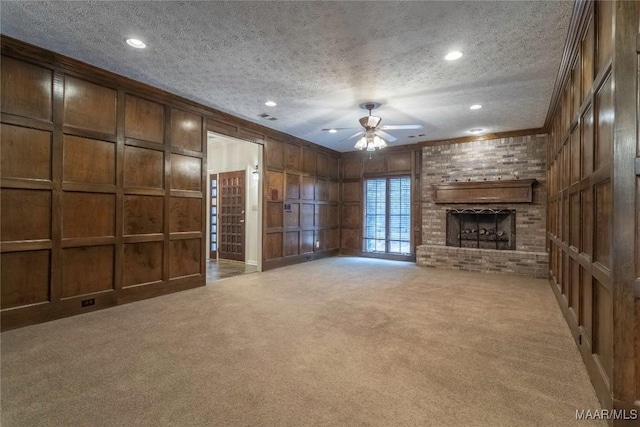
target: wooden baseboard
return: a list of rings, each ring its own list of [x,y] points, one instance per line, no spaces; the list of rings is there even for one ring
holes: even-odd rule
[[[143,285],[117,290],[112,290],[70,298],[54,302],[50,302],[12,309],[5,309],[0,314],[1,330],[5,331],[36,324],[81,314],[92,312],[111,307],[145,299],[194,288],[205,285],[205,275],[198,274],[191,276],[174,279],[167,282],[155,282]],[[82,308],[82,301],[93,299],[94,304]]]
[[[316,252],[298,255],[263,261],[263,271],[265,271],[277,268],[286,266],[329,257],[336,256],[338,255],[338,249],[332,249],[330,250],[320,251]]]

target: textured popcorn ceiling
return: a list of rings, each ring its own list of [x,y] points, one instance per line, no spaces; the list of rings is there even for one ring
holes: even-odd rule
[[[340,151],[351,151],[355,141],[338,142],[358,130],[344,130],[332,135],[319,129],[335,127],[359,127],[357,119],[367,113],[357,105],[370,100],[383,104],[375,113],[383,118],[382,124],[422,124],[425,128],[418,131],[389,131],[399,139],[393,145],[465,136],[471,128],[485,128],[487,133],[543,126],[570,19],[572,2],[559,1],[383,2],[158,2],[2,2],[1,33],[137,80],[258,123]],[[123,42],[131,36],[147,42],[146,50],[133,50]],[[451,50],[460,50],[465,54],[459,61],[447,62],[442,57]],[[275,122],[257,116],[263,112],[278,118]],[[481,103],[485,108],[471,112],[469,105]],[[278,102],[276,107],[265,107],[266,99]]]

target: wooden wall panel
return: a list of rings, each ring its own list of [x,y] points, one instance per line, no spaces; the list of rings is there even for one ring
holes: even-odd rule
[[[326,243],[326,248],[329,249],[338,249],[340,245],[340,234],[338,229],[329,229],[324,231],[326,231],[326,237],[325,235]]]
[[[569,198],[569,244],[577,250],[581,248],[580,241],[581,232],[580,225],[581,211],[580,194],[579,192],[574,192]]]
[[[327,205],[321,204],[317,204],[316,207],[318,214],[318,220],[317,225],[322,228],[327,228],[328,226],[328,218]]]
[[[163,188],[164,176],[164,156],[163,152],[159,151],[129,146],[126,146],[124,150],[124,187],[131,187]]]
[[[281,172],[267,171],[266,175],[267,181],[267,187],[266,196],[267,200],[274,201],[278,201],[283,200],[284,194],[284,186],[283,182],[284,178],[284,174]]]
[[[306,228],[314,227],[315,222],[314,217],[315,219],[314,208],[315,210],[315,205],[311,203],[303,203],[301,209],[301,227]]]
[[[124,195],[124,235],[148,234],[159,233],[163,233],[163,219],[164,197],[137,195]]]
[[[591,259],[593,252],[593,220],[594,216],[593,209],[593,197],[591,189],[583,191],[582,190],[580,199],[581,203],[580,215],[582,215],[580,223],[581,227],[581,246],[580,248],[581,252]]]
[[[315,200],[318,201],[327,201],[328,199],[328,184],[326,180],[322,179],[317,179],[315,182]]]
[[[595,293],[595,313],[597,317],[595,336],[595,352],[599,359],[608,379],[612,378],[612,326],[613,319],[611,295],[606,286],[594,279],[595,283],[594,287]]]
[[[579,52],[575,61],[571,75],[572,99],[572,121],[579,112],[583,97],[582,96],[582,92],[580,89],[582,86],[582,58]]]
[[[328,184],[328,198],[329,202],[334,202],[338,203],[340,200],[340,186],[339,182],[335,182],[329,181]]]
[[[315,175],[316,173],[316,154],[315,150],[311,148],[303,147],[302,150],[302,157],[303,161],[302,168],[303,172],[308,174]]]
[[[363,191],[362,184],[361,180],[356,182],[343,182],[343,202],[360,202]]]
[[[603,83],[601,88],[597,93],[595,101],[596,103],[596,119],[597,123],[596,130],[596,140],[595,161],[596,169],[611,162],[613,142],[613,98],[612,81],[610,77]]]
[[[570,180],[571,184],[579,182],[581,175],[581,166],[580,168],[581,160],[580,134],[580,130],[577,126],[571,134],[570,141]]]
[[[2,284],[1,288],[1,309],[14,308],[49,301],[50,269],[50,250],[38,250],[37,251],[9,252],[0,254],[0,276]]]
[[[270,138],[269,138],[265,147],[265,152],[266,166],[269,168],[282,169],[284,166],[284,144],[280,141]]]
[[[331,228],[335,228],[339,227],[340,223],[340,219],[339,206],[337,205],[329,205],[327,208],[327,213],[328,227]]]
[[[364,168],[364,173],[368,174],[375,173],[385,173],[385,157],[378,152],[377,151],[376,155],[370,158],[366,158],[363,162]]]
[[[356,229],[342,229],[342,235],[341,248],[346,249],[362,250],[361,230]]]
[[[290,207],[291,209],[284,212],[284,226],[287,228],[296,228],[300,227],[300,205],[297,203],[290,203]]]
[[[616,2],[610,1],[598,1],[596,4],[597,28],[598,37],[597,42],[597,70],[598,72],[607,66],[611,59],[611,56],[613,44],[613,33],[612,29],[614,28],[613,17],[613,9]]]
[[[267,202],[266,221],[266,228],[279,228],[283,227],[283,203],[279,202]]]
[[[115,158],[116,147],[114,143],[69,135],[65,135],[63,149],[63,182],[70,182],[96,184],[108,184],[115,185],[115,169],[116,165]],[[95,159],[101,159],[97,163]]]
[[[2,124],[0,138],[0,172],[3,177],[51,180],[51,132],[10,125]]]
[[[171,188],[181,190],[195,191],[202,192],[202,160],[198,158],[175,154],[171,154]]]
[[[315,196],[315,179],[312,177],[304,176],[302,177],[301,194],[301,198],[307,200],[314,200]]]
[[[161,103],[154,102],[131,95],[126,95],[125,102],[125,136],[131,138],[162,144],[164,141],[164,107]]]
[[[97,237],[108,236],[115,236],[115,212],[116,198],[114,194],[73,192],[65,192],[63,195],[63,202],[62,209],[63,213],[62,230],[62,234],[63,238]]]
[[[595,220],[594,222],[596,231],[594,245],[594,260],[598,262],[607,268],[611,268],[611,242],[612,220],[612,190],[610,182],[605,182],[595,187]]]
[[[284,256],[288,256],[297,255],[299,252],[298,245],[299,247],[299,232],[295,231],[285,232],[285,237]]]
[[[362,222],[360,206],[345,205],[342,209],[342,216],[341,218],[343,227],[350,229],[360,229]]]
[[[592,87],[594,76],[594,42],[594,35],[595,33],[593,19],[590,18],[587,31],[582,42],[581,50],[582,60],[582,99],[586,98]]]
[[[267,233],[266,236],[264,248],[264,256],[267,260],[271,260],[283,257],[283,237],[282,233]]]
[[[47,190],[15,189],[6,188],[1,191],[0,196],[2,211],[2,219],[0,231],[2,241],[15,241],[45,239],[51,239],[51,192]]]
[[[201,152],[202,150],[202,116],[176,109],[171,109],[171,142],[172,146],[187,149],[192,151]]]
[[[409,151],[405,152],[400,152],[394,155],[386,155],[387,163],[387,172],[398,172],[402,171],[411,172],[412,170],[412,162],[413,164],[412,152]]]
[[[163,253],[163,242],[147,242],[143,243],[124,244],[123,271],[123,287],[133,286],[146,283],[157,282],[162,280]]]
[[[322,153],[317,153],[316,157],[316,161],[317,175],[323,177],[328,177],[329,175],[328,157],[326,154]]]
[[[53,71],[48,69],[8,57],[2,57],[0,81],[1,87],[1,100],[2,112],[51,122],[52,112]]]
[[[589,106],[582,117],[581,124],[581,154],[582,158],[581,163],[581,178],[584,178],[588,176],[593,172],[594,148],[594,126],[593,111],[591,106]]]
[[[334,180],[338,180],[340,177],[340,164],[341,160],[337,157],[333,156],[329,156],[328,165],[328,170],[329,178],[333,179]]]
[[[112,135],[116,133],[116,91],[112,89],[74,77],[69,76],[65,76],[64,89],[64,124],[79,128]]]
[[[357,158],[344,158],[342,162],[342,175],[343,179],[360,179],[362,172],[362,165],[361,160],[358,156]]]
[[[300,253],[310,253],[314,251],[314,231],[301,231],[300,248]]]
[[[191,275],[198,275],[201,271],[201,262],[202,251],[201,249],[202,239],[183,239],[181,240],[172,240],[169,245],[170,271],[170,278],[176,278]]]
[[[287,191],[286,195],[287,199],[300,199],[300,177],[299,175],[287,173],[286,176],[286,187]]]
[[[197,231],[201,230],[202,226],[202,204],[200,198],[171,197],[170,202],[170,233]]]
[[[89,294],[114,289],[114,246],[110,245],[104,246],[69,248],[62,250],[62,283],[61,296],[65,298]]]
[[[286,169],[293,171],[302,171],[301,167],[302,163],[301,158],[301,148],[296,145],[287,143],[285,147],[285,165]]]

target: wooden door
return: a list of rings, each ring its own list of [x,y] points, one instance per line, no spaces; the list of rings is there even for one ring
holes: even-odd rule
[[[217,174],[210,174],[210,210],[209,214],[210,228],[210,259],[217,259],[217,246],[218,242],[217,238],[218,234],[217,228],[218,226],[217,221],[218,215],[217,208],[218,210],[217,201]]]
[[[245,187],[244,183],[245,175],[245,171],[220,173],[218,183],[219,195],[219,222],[218,226],[219,258],[232,260],[245,261],[245,250],[244,246],[245,234]]]

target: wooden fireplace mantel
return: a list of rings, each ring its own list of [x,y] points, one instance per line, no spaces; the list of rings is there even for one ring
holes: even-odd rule
[[[434,203],[531,203],[533,194],[532,189],[536,179],[517,179],[515,180],[502,180],[467,182],[457,182],[433,185],[434,191]]]

